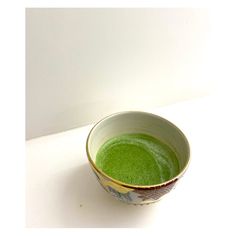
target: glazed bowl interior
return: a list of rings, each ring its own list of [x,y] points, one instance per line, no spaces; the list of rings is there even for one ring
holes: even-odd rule
[[[172,148],[172,150],[176,153],[179,163],[180,170],[179,173],[183,172],[187,165],[189,161],[190,151],[188,142],[185,136],[180,129],[170,122],[163,118],[153,114],[144,112],[137,112],[133,111],[131,112],[123,112],[111,115],[98,122],[91,131],[88,137],[87,142],[87,151],[90,158],[93,163],[92,164],[96,166],[95,163],[96,155],[100,147],[108,140],[114,137],[122,134],[131,133],[141,133],[145,134],[150,135],[160,140]]]

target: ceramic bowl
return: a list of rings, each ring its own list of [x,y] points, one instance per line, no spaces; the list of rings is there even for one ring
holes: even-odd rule
[[[190,158],[190,148],[187,139],[181,130],[167,120],[157,115],[149,113],[137,111],[130,111],[126,112],[122,112],[110,115],[97,123],[91,130],[87,138],[86,149],[89,162],[92,169],[102,187],[115,198],[127,203],[140,205],[152,203],[157,201],[172,189],[185,172],[188,166]],[[109,139],[125,133],[142,133],[150,135],[157,138],[171,147],[176,152],[180,167],[179,174],[167,181],[156,185],[146,185],[144,186],[127,184],[112,178],[106,174],[96,166],[95,161],[96,155],[100,147]]]

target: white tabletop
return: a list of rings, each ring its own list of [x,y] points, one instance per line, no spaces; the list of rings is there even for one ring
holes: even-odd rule
[[[26,227],[158,227],[160,233],[174,233],[182,230],[183,235],[191,233],[213,232],[232,233],[235,220],[232,216],[236,211],[235,202],[236,196],[233,190],[236,185],[233,181],[235,166],[235,154],[231,153],[229,147],[235,145],[228,135],[233,129],[232,123],[235,121],[228,106],[224,106],[224,101],[210,97],[206,97],[155,109],[148,111],[160,115],[174,123],[184,132],[189,140],[191,148],[191,162],[188,170],[175,189],[158,203],[142,206],[132,206],[118,201],[103,190],[97,181],[88,164],[85,148],[86,137],[92,125],[72,130],[31,140],[26,142],[27,178],[26,201]]]

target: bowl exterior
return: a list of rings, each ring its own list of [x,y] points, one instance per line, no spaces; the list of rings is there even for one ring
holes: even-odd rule
[[[126,203],[130,204],[139,205],[147,204],[157,202],[160,198],[172,190],[179,178],[174,179],[166,184],[161,185],[152,187],[143,187],[139,188],[133,187],[128,187],[113,181],[113,180],[108,178],[105,176],[101,174],[90,164],[91,167],[97,179],[103,188],[114,197],[119,200]]]

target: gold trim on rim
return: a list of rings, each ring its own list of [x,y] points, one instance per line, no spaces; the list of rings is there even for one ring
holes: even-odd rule
[[[88,159],[90,163],[97,172],[106,178],[107,178],[116,183],[124,187],[136,189],[143,189],[160,188],[164,186],[168,185],[174,181],[179,179],[185,172],[189,165],[190,161],[190,146],[188,141],[186,137],[182,131],[176,126],[172,123],[164,118],[161,117],[152,113],[140,111],[122,111],[124,112],[120,112],[114,113],[105,117],[97,122],[90,131],[87,138],[86,143],[86,151]],[[188,158],[187,163],[180,173],[178,175],[171,179],[162,183],[154,185],[134,185],[125,183],[115,179],[111,177],[98,168],[97,167],[91,157],[89,151],[88,144],[90,136],[92,132],[97,126],[97,125],[106,120],[114,116],[121,114],[134,113],[140,113],[150,115],[165,121],[166,122],[179,131],[180,135],[182,136],[185,141],[187,145],[187,154]]]

